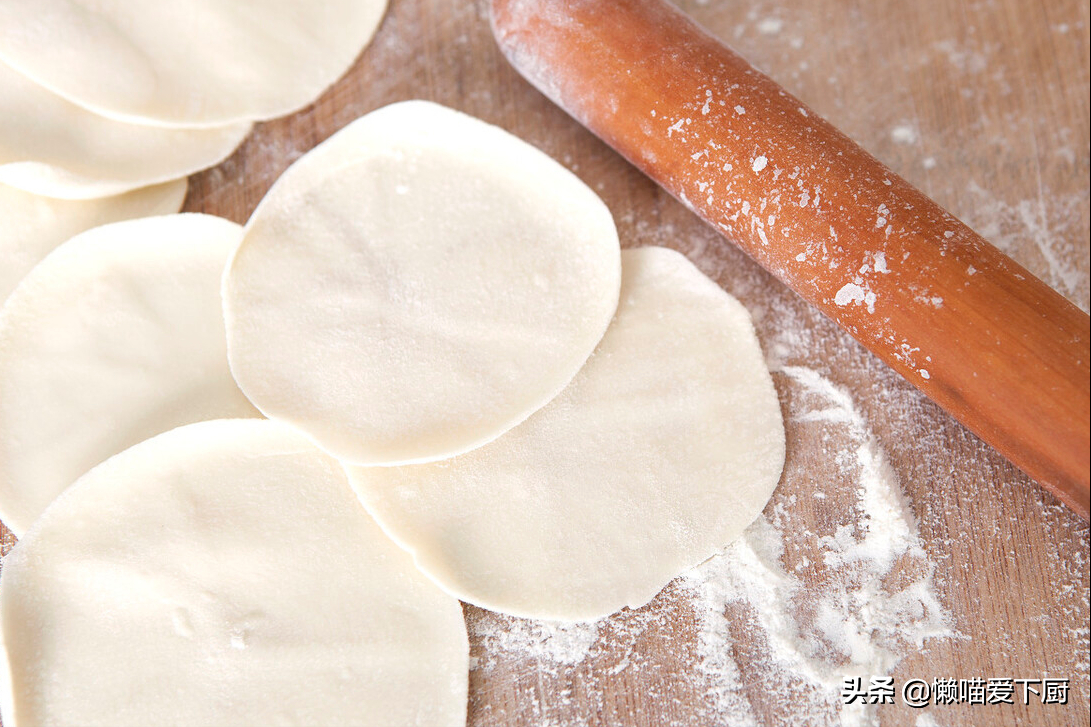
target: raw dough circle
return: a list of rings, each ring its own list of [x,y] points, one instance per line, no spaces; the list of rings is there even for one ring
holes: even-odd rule
[[[250,123],[204,129],[166,129],[122,123],[89,112],[40,87],[0,62],[0,181],[38,194],[69,199],[82,199],[114,195],[141,187],[181,178],[216,164],[231,154],[250,131]]]
[[[28,272],[54,248],[76,234],[107,223],[138,217],[163,215],[177,212],[182,206],[187,190],[187,181],[183,179],[133,191],[122,195],[89,200],[64,200],[36,195],[0,183],[0,262],[0,305]]]
[[[605,331],[616,308],[620,277],[620,250],[612,217],[602,201],[572,174],[538,150],[495,127],[433,103],[417,101],[387,106],[353,123],[293,165],[272,188],[251,218],[243,241],[225,277],[224,295],[230,365],[241,388],[264,414],[296,425],[332,454],[356,464],[389,464],[430,461],[472,449],[498,436],[553,398],[582,366]]]
[[[315,3],[296,0],[96,0],[6,0],[0,3],[0,59],[41,85],[83,107],[119,120],[176,126],[213,126],[282,116],[308,105],[348,69],[378,28],[387,0],[324,0]]]
[[[209,419],[258,415],[234,383],[228,367],[219,288],[223,269],[241,235],[240,225],[208,215],[184,214],[124,221],[88,230],[58,247],[25,277],[0,311],[0,519],[19,536],[61,491],[102,460],[151,436],[181,425]]]
[[[647,603],[670,579],[722,550],[760,514],[780,478],[786,444],[779,404],[747,311],[678,253],[662,248],[642,248],[623,252],[623,281],[618,314],[593,356],[561,395],[518,427],[488,445],[447,462],[396,468],[349,468],[350,482],[385,531],[413,554],[419,567],[453,595],[486,608],[526,617],[583,621]]]
[[[93,469],[58,499],[5,559],[0,588],[3,639],[12,687],[2,701],[4,725],[133,725],[375,725],[461,726],[465,723],[468,667],[467,637],[460,604],[429,582],[369,518],[346,483],[343,468],[296,433],[274,422],[234,420],[200,423],[174,430],[131,448]]]

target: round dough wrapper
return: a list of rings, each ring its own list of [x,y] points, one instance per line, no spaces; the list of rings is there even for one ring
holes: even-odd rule
[[[394,540],[412,553],[419,567],[452,594],[480,606],[520,616],[560,620],[588,620],[647,603],[672,578],[719,552],[759,515],[777,484],[784,463],[785,439],[778,399],[746,309],[679,254],[664,248],[642,248],[623,252],[623,280],[618,315],[592,357],[561,395],[525,422],[492,443],[447,462],[394,468],[349,468],[351,482],[367,508]]]
[[[164,215],[176,212],[183,206],[188,183],[182,179],[116,196],[87,200],[63,200],[31,194],[0,183],[0,267],[0,305],[28,272],[53,249],[71,237],[88,229],[112,222],[139,217]]]
[[[349,125],[289,168],[257,208],[225,279],[224,295],[230,364],[241,388],[264,414],[296,425],[332,454],[355,464],[395,464],[438,460],[482,445],[517,424],[558,394],[591,354],[616,309],[620,278],[620,249],[612,217],[602,201],[576,177],[541,152],[500,129],[433,103],[415,101],[389,105]]]
[[[233,222],[206,215],[182,214],[118,222],[86,231],[58,247],[22,280],[0,311],[0,519],[19,536],[60,492],[97,463],[140,441],[180,425],[216,418],[258,416],[229,375],[219,287],[223,270],[243,231]]]
[[[3,714],[4,725],[109,725],[113,727],[156,725],[347,725],[455,727],[465,724],[469,649],[461,606],[416,570],[410,558],[390,542],[355,499],[340,465],[293,431],[274,422],[233,420],[193,424],[141,443],[96,467],[60,496],[5,559],[0,586],[0,614],[11,683]]]
[[[377,29],[386,7],[386,0],[324,0],[320,2],[284,0],[174,0],[167,2],[140,0],[6,0],[0,3],[0,59],[37,83],[87,109],[124,121],[171,126],[213,126],[279,117],[307,106],[350,67]]]
[[[42,195],[71,199],[85,199],[119,194],[126,191],[181,178],[216,164],[231,154],[249,132],[250,123],[205,129],[169,129],[134,125],[111,120],[85,110],[40,87],[0,62],[0,182]]]

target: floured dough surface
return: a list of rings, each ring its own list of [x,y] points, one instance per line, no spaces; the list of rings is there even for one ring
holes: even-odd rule
[[[290,429],[262,419],[206,422],[171,431],[134,447],[98,466],[62,495],[6,557],[0,585],[0,616],[12,687],[3,706],[4,725],[146,726],[151,725],[289,725],[334,727],[340,725],[458,727],[465,723],[469,650],[461,605],[417,572],[410,558],[387,539],[355,499],[340,465]]]
[[[52,250],[71,237],[88,229],[112,222],[138,217],[163,215],[176,212],[182,207],[188,184],[182,179],[115,196],[86,200],[64,200],[39,196],[0,183],[0,306],[25,275]]]
[[[42,88],[0,62],[0,182],[43,195],[72,199],[101,197],[181,178],[216,164],[231,154],[249,132],[249,122],[205,129],[172,129],[133,125],[108,119],[88,111]],[[50,55],[52,48],[41,55]]]
[[[41,85],[86,108],[122,120],[182,126],[206,126],[279,117],[310,104],[349,67],[373,35],[385,10],[387,0],[324,0],[320,3],[292,0],[173,0],[168,3],[144,0],[6,0],[0,4],[0,59]]]
[[[209,419],[258,415],[234,383],[227,364],[219,285],[224,267],[243,230],[232,222],[205,215],[181,214],[117,222],[81,233],[53,251],[20,282],[0,311],[0,519],[19,536],[63,489],[104,459],[147,438],[177,426]]]
[[[350,482],[387,533],[412,553],[418,565],[450,593],[483,607],[521,616],[565,620],[588,620],[647,603],[670,579],[723,549],[760,513],[777,484],[784,463],[785,439],[778,400],[747,311],[678,253],[662,248],[642,248],[623,252],[623,281],[617,317],[588,363],[558,397],[519,426],[488,445],[446,462],[394,468],[349,468]]]
[[[296,425],[337,457],[362,465],[431,461],[465,451],[495,438],[552,399],[578,371],[601,338],[616,308],[620,277],[620,249],[610,211],[588,187],[546,155],[500,129],[436,104],[414,100],[385,107],[351,124],[289,168],[257,208],[225,278],[224,297],[232,371],[244,391],[264,414]]]

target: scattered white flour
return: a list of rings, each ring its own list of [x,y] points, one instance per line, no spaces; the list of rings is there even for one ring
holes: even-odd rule
[[[758,22],[757,27],[758,31],[765,35],[776,35],[783,29],[783,22],[780,18],[772,17],[767,17]]]
[[[919,140],[919,136],[915,128],[908,125],[902,124],[893,128],[891,132],[891,139],[895,142],[901,144],[912,144]]]
[[[753,172],[759,172],[766,168],[768,161],[764,155],[760,155],[754,159],[752,166]]]
[[[1035,271],[1049,284],[1086,312],[1089,308],[1089,289],[1086,268],[1080,265],[1081,255],[1086,262],[1087,250],[1073,243],[1079,230],[1086,227],[1087,192],[1059,195],[1041,187],[1037,196],[1009,202],[972,180],[966,188],[971,202],[964,214],[967,223],[988,240],[1023,264]],[[1021,244],[1031,240],[1038,255],[1027,253]]]
[[[862,287],[853,283],[848,283],[838,290],[835,297],[835,304],[839,306],[845,306],[853,302],[864,302],[865,293]]]
[[[743,604],[752,622],[765,634],[770,667],[784,681],[808,686],[814,710],[800,709],[800,714],[837,709],[839,691],[845,677],[890,676],[905,654],[921,649],[927,639],[954,637],[951,618],[932,590],[933,567],[920,543],[916,520],[882,448],[848,395],[812,369],[786,365],[780,371],[805,398],[820,402],[820,407],[793,414],[797,423],[841,428],[854,445],[841,464],[842,473],[851,475],[855,484],[855,509],[831,536],[817,537],[792,526],[794,508],[779,503],[769,519],[761,518],[724,555],[710,560],[684,577],[699,599],[701,670],[728,679],[737,669],[723,645],[730,635],[725,610],[733,603]],[[821,544],[816,554],[823,562],[802,560],[790,571],[783,565],[786,543],[816,538]],[[852,705],[840,711],[843,725],[877,724],[876,707]],[[914,576],[891,588],[884,584],[896,567],[913,571]],[[737,711],[736,695],[726,695],[721,712]]]
[[[941,727],[941,726],[932,715],[925,711],[918,716],[915,722],[915,727]]]
[[[886,260],[884,252],[876,252],[874,255],[874,269],[876,272],[886,274],[890,272],[887,266]]]
[[[797,494],[783,497],[724,552],[682,576],[648,607],[591,624],[558,625],[475,611],[469,620],[472,641],[480,644],[474,670],[525,668],[572,686],[574,671],[593,684],[577,696],[542,688],[536,719],[551,725],[552,706],[570,716],[574,704],[594,706],[603,681],[624,673],[653,673],[664,665],[650,661],[638,641],[660,634],[697,643],[670,646],[689,665],[681,677],[691,699],[704,704],[699,723],[713,725],[755,725],[777,693],[790,714],[813,714],[816,724],[877,725],[877,706],[841,706],[839,696],[844,677],[892,676],[903,656],[927,649],[929,640],[955,637],[951,618],[932,588],[933,565],[919,541],[917,522],[883,450],[849,395],[811,368],[779,365],[774,359],[772,365],[791,392],[788,420],[815,435],[836,437],[828,465],[835,481],[815,483],[811,494],[838,516],[827,534],[803,529]],[[787,470],[783,487],[796,490],[809,471],[799,465]],[[677,626],[687,620],[678,614],[691,612],[696,628],[691,636]],[[759,709],[750,690],[760,681],[765,709]],[[595,723],[590,713],[587,718],[567,725]]]
[[[518,618],[490,612],[488,619],[470,620],[469,625],[472,639],[483,646],[485,655],[484,664],[480,658],[471,662],[471,668],[485,668],[496,663],[496,657],[506,654],[533,654],[536,660],[547,670],[556,668],[562,665],[575,665],[583,661],[599,637],[601,622],[565,624]]]

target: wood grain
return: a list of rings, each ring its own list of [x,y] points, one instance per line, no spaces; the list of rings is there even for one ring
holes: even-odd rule
[[[497,50],[489,32],[485,3],[454,0],[394,0],[378,36],[349,74],[312,107],[292,117],[261,125],[230,161],[193,179],[187,207],[244,222],[268,187],[293,159],[362,113],[395,100],[427,97],[501,125],[551,154],[597,190],[614,212],[624,245],[664,244],[681,250],[752,310],[763,346],[782,365],[812,368],[849,394],[886,454],[914,511],[937,591],[963,637],[912,647],[892,675],[900,682],[909,677],[1068,676],[1074,680],[1068,707],[937,707],[927,711],[940,725],[1085,724],[1088,707],[1088,527],[847,335],[736,249],[719,245],[716,233],[518,77]],[[1082,0],[920,0],[755,0],[745,3],[687,0],[678,5],[857,142],[1079,306],[1088,307],[1088,7]],[[676,583],[642,609],[606,620],[586,659],[572,665],[529,651],[498,649],[486,634],[525,627],[467,606],[477,668],[471,672],[470,725],[731,725],[730,715],[712,706],[714,684],[701,669],[696,640],[698,621],[691,597]],[[785,519],[798,531],[781,560],[789,570],[818,552],[818,539],[852,518],[852,481],[835,464],[851,442],[841,433],[792,418],[814,404],[783,372],[774,375],[788,419],[789,454],[784,478],[765,515]],[[735,686],[761,724],[834,724],[834,714],[814,709],[800,686],[766,668],[767,650],[745,604],[729,608],[732,639],[724,647],[740,672]],[[920,713],[897,704],[877,711],[883,725],[915,725]],[[821,573],[805,570],[805,595],[820,589]]]

